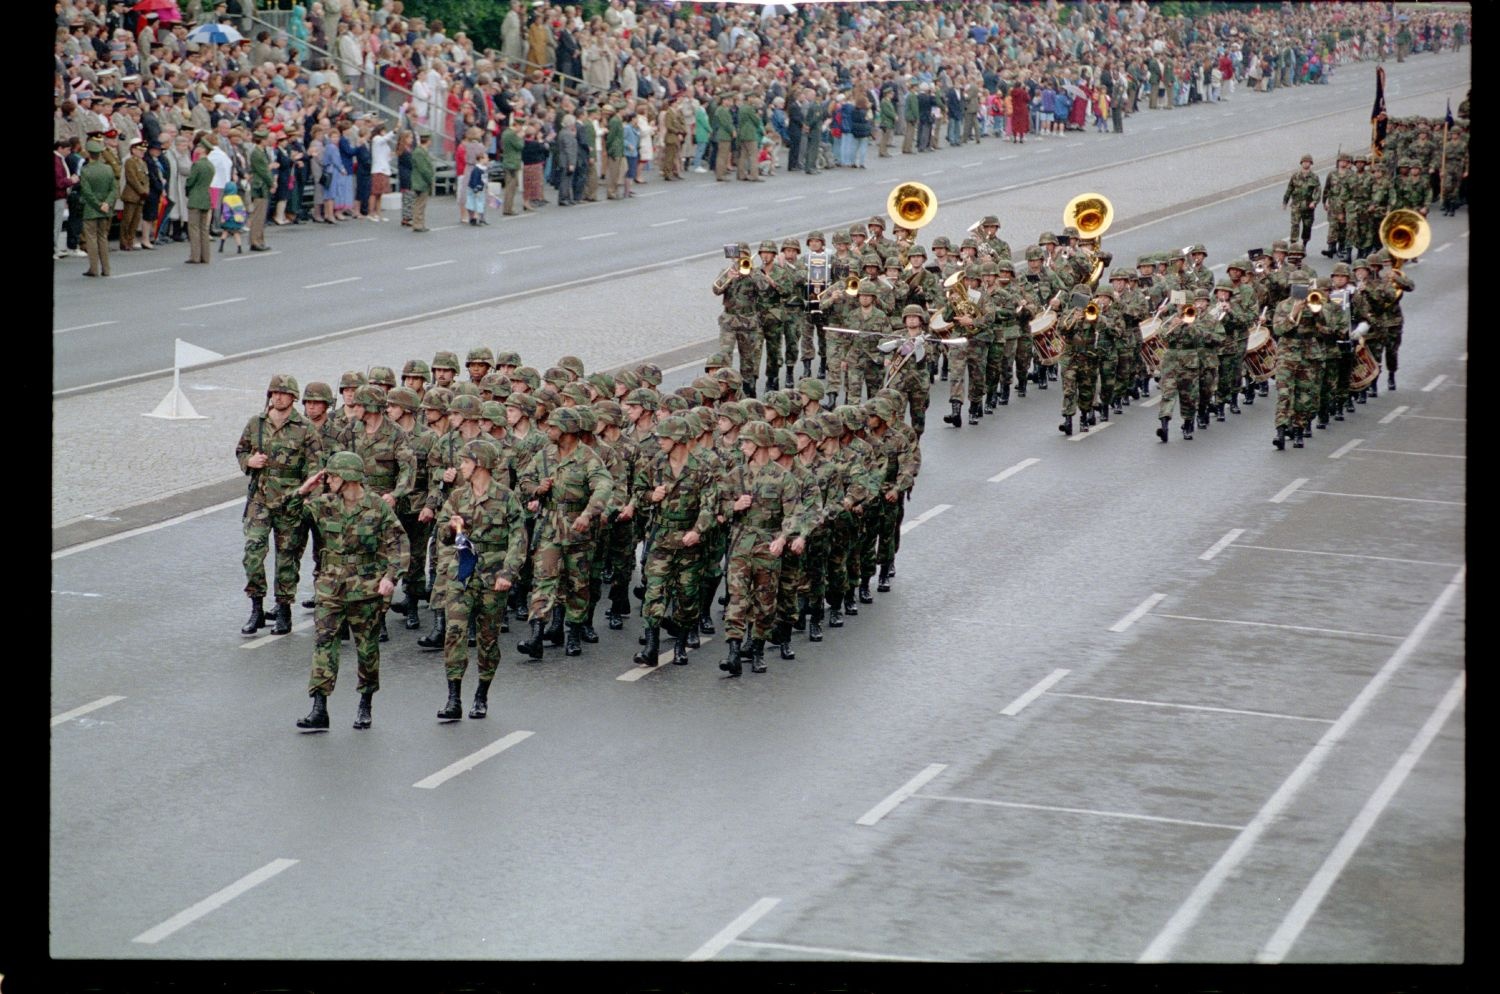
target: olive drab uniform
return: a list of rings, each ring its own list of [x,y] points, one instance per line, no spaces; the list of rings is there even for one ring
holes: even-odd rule
[[[909,410],[912,427],[919,434],[925,431],[925,415],[929,400],[930,378],[925,357],[930,345],[919,338],[904,337],[898,340],[896,347],[884,355],[885,375],[890,378],[888,386],[901,394],[906,401],[902,406]],[[922,342],[923,361],[918,361],[915,354],[918,342]],[[918,336],[926,335],[925,330],[918,330]]]
[[[988,292],[985,306],[992,319],[993,337],[987,351],[985,370],[985,400],[988,410],[992,411],[997,404],[1008,404],[1011,378],[1018,343],[1023,335],[1023,324],[1032,312],[1032,302],[1024,290],[1013,280],[1007,284],[998,284]]]
[[[714,292],[723,298],[723,311],[719,317],[719,351],[732,358],[737,348],[739,353],[739,371],[745,383],[748,396],[753,396],[758,376],[758,365],[761,336],[759,316],[759,303],[763,295],[773,292],[772,284],[756,266],[748,276],[734,276],[722,290],[715,286]]]
[[[1290,239],[1299,239],[1305,242],[1310,239],[1314,221],[1315,207],[1321,195],[1322,188],[1317,176],[1310,170],[1304,172],[1299,168],[1289,179],[1283,198],[1283,204],[1290,212]],[[1309,155],[1303,161],[1312,162]]]
[[[1158,412],[1159,419],[1170,420],[1179,410],[1184,422],[1184,431],[1191,435],[1191,423],[1195,415],[1198,395],[1198,339],[1194,324],[1185,323],[1180,316],[1174,314],[1164,322],[1161,332],[1166,348],[1161,364],[1160,377],[1162,399]]]
[[[501,657],[499,638],[508,593],[494,590],[495,580],[501,577],[515,583],[526,555],[526,538],[522,508],[513,491],[495,474],[480,494],[469,484],[462,484],[448,495],[437,518],[441,546],[453,548],[459,536],[449,524],[455,515],[464,519],[463,533],[476,559],[466,577],[460,555],[447,556],[444,567],[446,574],[444,658],[447,681],[461,681],[468,666],[468,630],[471,619],[475,622],[478,656],[478,677],[481,684],[492,681]]]
[[[265,557],[274,534],[275,568],[274,594],[277,605],[288,605],[295,596],[300,576],[300,548],[296,536],[300,516],[290,499],[304,480],[322,466],[325,435],[294,407],[279,428],[266,411],[251,418],[239,438],[235,451],[242,472],[250,476],[248,498],[243,515],[245,592],[255,602],[266,596]],[[260,469],[249,468],[248,460],[254,452],[266,453],[269,461]]]
[[[1098,356],[1097,335],[1097,321],[1091,322],[1086,319],[1082,308],[1071,307],[1058,319],[1063,338],[1063,350],[1061,359],[1063,388],[1062,416],[1068,420],[1080,410],[1086,415],[1093,409]],[[1087,431],[1087,418],[1083,426]]]
[[[1199,387],[1197,412],[1198,424],[1203,427],[1207,426],[1210,414],[1217,411],[1218,404],[1225,400],[1224,395],[1216,393],[1219,383],[1219,358],[1228,335],[1211,302],[1198,315],[1195,324],[1199,342]]]
[[[561,456],[557,445],[549,442],[535,454],[520,475],[519,486],[524,502],[538,501],[533,537],[531,602],[528,616],[533,622],[546,620],[558,604],[563,604],[568,624],[582,624],[589,604],[590,552],[611,494],[612,480],[600,456],[590,447],[580,442],[568,456]],[[574,520],[586,511],[590,517],[590,527],[585,533],[573,530]],[[545,480],[553,481],[549,491],[541,495],[536,491]]]
[[[784,263],[779,252],[771,261],[769,274],[758,268],[767,284],[758,298],[757,319],[762,333],[760,343],[764,349],[767,390],[778,389],[784,354],[789,359],[795,355],[797,344],[794,330],[787,338],[793,326],[789,325],[789,314],[793,313],[803,293],[799,274],[796,269]],[[759,364],[759,344],[756,359],[757,375]],[[749,382],[754,382],[757,376],[752,376]]]
[[[1377,313],[1379,318],[1389,387],[1394,387],[1394,375],[1399,367],[1399,351],[1403,336],[1404,322],[1401,301],[1403,294],[1415,291],[1415,283],[1403,272],[1387,267],[1378,278],[1384,285],[1385,292],[1378,298],[1379,306]]]
[[[718,463],[712,453],[697,448],[688,453],[680,474],[673,472],[666,453],[659,453],[643,471],[642,505],[646,523],[646,564],[644,570],[645,590],[642,613],[648,627],[666,627],[669,634],[678,635],[698,625],[701,615],[705,539],[716,523],[715,516],[718,506]],[[685,546],[682,539],[688,531],[696,531],[701,539],[695,546]],[[659,484],[666,486],[666,494],[660,502],[651,502],[651,494]]]
[[[1321,201],[1327,215],[1327,248],[1322,254],[1326,257],[1343,257],[1348,254],[1351,243],[1352,227],[1351,221],[1358,196],[1358,184],[1352,169],[1335,167],[1327,175],[1322,188]],[[1347,163],[1348,159],[1340,159],[1340,165]]]
[[[347,623],[354,641],[358,662],[358,691],[363,695],[379,690],[379,662],[378,629],[385,602],[378,589],[382,579],[395,583],[409,565],[409,544],[394,511],[375,493],[367,489],[351,508],[338,493],[294,498],[298,510],[304,512],[321,538],[322,549],[316,586],[315,640],[309,694],[331,695],[339,670],[340,628]]]
[[[1250,286],[1242,284],[1233,289],[1223,321],[1225,336],[1219,359],[1219,396],[1221,405],[1227,401],[1237,411],[1237,393],[1244,382],[1244,358],[1248,348],[1249,334],[1259,315],[1254,292]]]
[[[396,508],[398,517],[407,533],[411,548],[411,561],[404,580],[408,617],[407,628],[412,629],[419,627],[415,610],[418,599],[430,593],[424,589],[427,570],[427,547],[432,527],[432,522],[420,522],[418,518],[430,492],[429,457],[440,438],[439,433],[424,424],[419,410],[416,427],[407,434],[407,443],[414,460],[414,469],[411,490],[399,499]]]
[[[773,636],[781,558],[770,553],[769,546],[778,537],[789,541],[798,528],[797,513],[802,492],[794,475],[773,461],[759,467],[748,462],[734,470],[723,486],[721,507],[729,509],[732,532],[730,542],[728,576],[729,601],[724,617],[727,640],[753,639],[758,644]],[[751,504],[745,511],[733,511],[733,503],[743,494],[751,495]]]
[[[1146,377],[1144,364],[1140,357],[1141,343],[1140,323],[1150,317],[1154,309],[1145,294],[1137,287],[1137,277],[1131,275],[1131,283],[1119,296],[1111,311],[1120,323],[1116,344],[1115,370],[1116,390],[1114,405],[1117,411],[1131,399],[1138,399],[1142,394],[1140,389]]]
[[[830,333],[831,338],[839,340],[834,352],[835,360],[830,365],[830,388],[841,398],[850,403],[858,402],[863,387],[868,397],[881,387],[882,377],[878,348],[880,337],[870,334],[844,334]],[[868,310],[856,305],[840,315],[840,327],[889,335],[891,324],[887,312],[872,304]]]
[[[1275,424],[1278,429],[1296,430],[1305,434],[1316,408],[1316,385],[1306,358],[1307,345],[1323,332],[1327,319],[1321,314],[1315,314],[1305,307],[1296,321],[1291,318],[1295,302],[1289,298],[1276,305],[1272,325],[1272,333],[1276,337],[1278,349],[1275,377],[1277,394]]]

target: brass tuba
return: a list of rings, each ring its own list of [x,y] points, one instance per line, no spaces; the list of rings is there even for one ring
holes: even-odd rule
[[[1073,197],[1065,207],[1063,217],[1063,227],[1075,227],[1081,239],[1100,239],[1105,231],[1112,225],[1114,212],[1111,202],[1101,194],[1090,192]]]
[[[1381,222],[1378,230],[1380,242],[1393,259],[1392,270],[1399,272],[1405,259],[1414,259],[1427,250],[1431,240],[1431,227],[1418,212],[1406,209],[1397,209],[1387,213]],[[1396,300],[1400,299],[1402,291],[1398,285],[1395,289]]]
[[[913,231],[928,224],[934,219],[937,211],[938,201],[934,191],[926,185],[915,181],[906,181],[896,186],[887,197],[887,213],[894,225]]]
[[[979,309],[974,299],[977,294],[968,287],[962,270],[958,270],[944,280],[943,285],[948,302],[952,307],[956,317],[961,316],[976,317]]]

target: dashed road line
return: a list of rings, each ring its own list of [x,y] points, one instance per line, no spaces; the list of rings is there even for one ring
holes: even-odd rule
[[[1234,529],[1228,532],[1197,558],[1203,561],[1211,561],[1222,551],[1233,543],[1238,537],[1244,533],[1244,529]]]
[[[1367,637],[1399,641],[1402,637],[1378,633],[1334,629],[1235,619],[1212,618],[1161,613],[1153,613],[1151,617],[1208,623],[1270,628],[1346,636]]]
[[[764,897],[759,900],[686,958],[685,962],[699,962],[711,959],[773,909],[782,899],[773,897]]]
[[[240,302],[244,302],[247,298],[239,297],[187,306],[179,307],[179,311],[190,311]]]
[[[1016,716],[1028,705],[1069,674],[1070,670],[1066,669],[1055,669],[1048,675],[1018,698],[1002,709],[1001,714],[1008,716]]]
[[[416,271],[440,267],[456,263],[458,260],[448,259],[419,265],[404,267],[406,271]]]
[[[298,863],[295,859],[278,858],[165,921],[134,938],[132,942],[144,944],[155,944],[189,924],[203,917],[254,887]]]
[[[50,718],[50,727],[56,727],[71,720],[127,698],[122,695],[110,695],[70,710]]]
[[[855,821],[857,825],[873,826],[918,790],[940,774],[947,768],[947,764],[931,764]]]
[[[782,198],[778,198],[773,202],[777,203],[785,203],[797,201],[805,198],[805,195],[794,195]]]
[[[498,252],[494,254],[498,256],[522,252],[530,251],[542,248],[542,245],[528,245],[507,249]]]
[[[1040,458],[1028,458],[1012,466],[989,478],[986,482],[995,483],[1001,482],[1029,467],[1040,462]]]
[[[1312,490],[1306,490],[1305,493],[1318,495],[1365,499],[1376,499],[1401,502],[1415,502],[1464,507],[1466,502],[1418,498],[1338,492],[1332,492]]]
[[[1330,453],[1328,459],[1338,459],[1362,444],[1364,440],[1357,438],[1351,440]]]
[[[1126,630],[1165,598],[1166,594],[1158,592],[1152,594],[1139,605],[1109,628],[1109,631],[1118,633]]]
[[[53,561],[139,535],[152,532],[232,507],[242,506],[243,501],[240,497],[155,523],[75,545],[50,553]]]
[[[910,521],[904,522],[900,528],[900,533],[904,535],[934,517],[950,509],[953,505],[939,504],[929,509]]]
[[[1309,478],[1297,478],[1290,483],[1270,499],[1269,502],[1274,503],[1283,503],[1292,494],[1309,482]]]
[[[592,240],[601,238],[614,236],[618,233],[614,231],[609,231],[607,232],[601,232],[579,237],[577,240]]]
[[[308,285],[304,285],[302,289],[311,289],[320,288],[348,283],[363,280],[359,275],[345,278],[323,282]]]
[[[670,220],[652,223],[648,227],[656,228],[673,225],[686,222],[687,218],[677,218]]]
[[[56,330],[52,334],[63,334],[83,330],[107,326],[119,323],[117,320],[108,320]]]
[[[1409,409],[1409,405],[1400,405],[1381,418],[1378,423],[1383,425],[1392,423]]]
[[[1360,452],[1366,452],[1384,454],[1392,454],[1419,457],[1442,458],[1466,460],[1468,456],[1414,451],[1406,450],[1393,450],[1373,448],[1363,448]]]
[[[341,247],[350,245],[368,243],[377,240],[372,236],[330,243],[330,247]]]
[[[1074,442],[1084,440],[1107,428],[1112,427],[1115,422],[1111,421],[1106,421],[1095,425],[1086,432],[1079,432],[1067,437],[1065,441]]]
[[[434,789],[453,777],[472,769],[484,761],[506,750],[532,736],[534,732],[518,730],[510,733],[487,746],[453,763],[439,771],[415,783],[413,787],[420,789]]]
[[[264,252],[254,252],[243,255],[238,255],[221,260],[227,263],[232,262],[245,261],[260,258],[267,258],[281,254],[279,250],[272,249]]]
[[[115,275],[112,279],[121,279],[167,272],[167,268],[156,268]],[[233,260],[223,260],[227,262]]]
[[[1245,826],[1149,815],[1135,813],[1007,801],[940,795],[918,794],[923,799],[1008,808],[1088,815],[1109,818],[1222,829],[1240,832]]]
[[[1329,724],[1333,724],[1333,719],[1329,719],[1262,711],[1145,700],[1120,698],[1065,692],[1057,692],[1049,696],[1062,698],[1086,700],[1108,703],[1114,703],[1231,714]]]
[[[1448,378],[1448,374],[1439,374],[1420,390],[1423,392],[1431,392],[1443,383]]]
[[[716,211],[715,213],[719,215],[749,210],[747,206],[739,206],[737,207],[733,207]]]

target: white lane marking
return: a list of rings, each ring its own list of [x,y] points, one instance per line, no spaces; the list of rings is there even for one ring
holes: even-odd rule
[[[445,225],[433,227],[429,230],[433,232],[450,230],[461,226],[458,224],[453,224],[449,225]]]
[[[1054,147],[1048,146],[1042,146],[1044,147],[1039,147],[1035,150],[1034,154],[1046,153],[1054,150]]]
[[[1092,427],[1087,433],[1079,432],[1067,437],[1066,441],[1073,442],[1077,442],[1091,437],[1099,432],[1112,426],[1116,423],[1112,421],[1105,421]]]
[[[1279,963],[1292,947],[1353,855],[1464,696],[1467,675],[1460,672],[1435,710],[1365,804],[1308,884],[1276,931],[1256,957],[1258,963]]]
[[[1226,879],[1233,875],[1261,837],[1333,752],[1334,748],[1360,718],[1371,702],[1411,654],[1463,585],[1465,570],[1460,569],[1382,668],[1366,685],[1340,717],[1324,734],[1197,885],[1140,956],[1138,962],[1164,962],[1169,960],[1181,940],[1194,925]]]
[[[1158,393],[1145,400],[1140,402],[1140,407],[1155,407],[1162,401],[1162,394]]]
[[[247,298],[240,297],[181,307],[177,308],[181,311],[190,311],[240,302],[244,302]]]
[[[1002,161],[1006,161],[1014,159],[1019,156],[1016,154],[1009,155],[1001,156],[995,158],[993,161],[999,162]]]
[[[663,194],[667,191],[661,190],[644,192],[643,193],[632,190],[630,196],[631,199],[640,199],[658,196]]]
[[[363,280],[359,275],[345,278],[323,282],[308,285],[304,285],[302,289],[311,289],[320,288],[348,283]]]
[[[287,638],[289,634],[305,631],[313,627],[315,623],[315,618],[308,618],[294,624],[287,635],[266,635],[247,640],[240,644],[240,649],[257,649],[269,643]]]
[[[748,206],[739,206],[716,211],[715,213],[720,215],[725,214],[748,210]]]
[[[1397,497],[1391,496],[1308,490],[1304,493],[1331,496],[1336,496],[1353,498],[1374,499],[1403,502],[1417,502],[1438,504],[1464,507],[1466,502],[1417,498]]]
[[[372,242],[376,240],[373,236],[355,239],[330,243],[330,247],[340,247],[350,245]]]
[[[1464,238],[1468,238],[1470,234],[1470,231],[1466,230],[1461,232],[1459,237]]]
[[[1168,702],[1141,700],[1062,692],[1058,692],[1050,696],[1112,703],[1116,703],[1200,711],[1311,722],[1317,723],[1332,724],[1334,720],[1280,713]]]
[[[1244,529],[1233,529],[1228,532],[1197,558],[1203,561],[1210,561],[1231,544],[1244,533]]]
[[[974,168],[984,164],[981,162],[975,161],[977,162],[972,162],[960,164],[959,168],[964,169]]]
[[[774,203],[784,203],[796,201],[803,199],[805,199],[805,195],[795,195],[776,199]]]
[[[995,483],[1001,482],[1027,468],[1040,462],[1040,458],[1028,458],[1012,466],[989,478],[986,482]]]
[[[1297,478],[1290,483],[1268,501],[1272,503],[1282,503],[1293,493],[1309,482],[1309,478]]]
[[[686,222],[687,218],[677,218],[669,220],[650,224],[649,227],[655,228],[673,225]]]
[[[472,769],[484,761],[532,736],[534,732],[518,730],[508,734],[495,742],[453,763],[439,771],[417,782],[413,786],[420,789],[434,789],[453,777]]]
[[[239,497],[212,506],[194,511],[150,525],[144,526],[102,538],[89,541],[50,553],[53,561],[128,538],[155,531],[232,507],[241,506],[243,502]]]
[[[1003,801],[942,795],[918,794],[920,798],[925,799],[1010,808],[1090,815],[1109,818],[1132,820],[1239,831],[1245,826],[1114,811]]]
[[[879,822],[883,817],[946,769],[948,764],[931,764],[855,821],[857,825],[872,826]]]
[[[635,682],[653,673],[663,670],[672,660],[673,652],[669,650],[658,654],[657,659],[657,665],[649,667],[638,664],[630,670],[620,675],[616,679],[623,682]],[[687,649],[689,656],[693,655],[698,650]]]
[[[1147,613],[1165,598],[1166,594],[1157,592],[1152,594],[1126,615],[1108,629],[1112,632],[1124,632],[1133,624]]]
[[[53,332],[55,334],[63,334],[71,332],[107,326],[115,324],[120,322],[114,320],[109,320],[105,321],[97,322],[62,329],[58,329]]]
[[[1431,392],[1439,386],[1448,378],[1447,374],[1441,374],[1437,376],[1421,389],[1421,392]]]
[[[1449,241],[1451,242],[1446,242],[1435,249],[1434,251],[1439,253],[1445,251],[1453,245],[1453,242]]]
[[[1342,630],[1256,621],[1192,616],[1162,613],[1153,613],[1151,617],[1208,623],[1273,628],[1277,629],[1346,636],[1374,638],[1399,641],[1401,636],[1359,631]]]
[[[833,193],[846,192],[855,188],[852,186],[844,186],[842,187],[834,188],[826,192],[831,194]]]
[[[1155,131],[1165,130],[1165,125],[1159,125],[1157,126],[1153,126],[1150,130],[1154,132]]]
[[[853,959],[898,962],[945,962],[940,960],[891,954],[874,953],[852,950],[738,939],[733,941],[734,945],[747,947],[771,949],[817,955],[825,955],[845,959]]]
[[[187,925],[203,917],[252,888],[298,863],[295,859],[278,858],[192,906],[136,937],[132,941],[136,943],[155,944]]]
[[[1014,716],[1020,713],[1023,709],[1071,672],[1067,669],[1055,669],[1048,675],[1002,710],[1001,714],[1008,716]]]
[[[911,520],[903,523],[900,528],[900,534],[904,535],[934,517],[950,509],[953,505],[943,504],[938,504]]]
[[[946,169],[941,169],[932,170],[920,173],[920,176],[927,177],[942,174]]]
[[[102,594],[91,592],[79,592],[67,590],[54,590],[49,591],[52,596],[77,596],[87,598],[103,598]]]
[[[1456,459],[1461,460],[1466,460],[1468,456],[1413,451],[1407,450],[1392,450],[1373,448],[1366,448],[1359,451],[1383,454],[1392,454],[1423,457]]]
[[[244,255],[236,255],[222,260],[227,263],[232,262],[245,261],[254,259],[265,258],[281,254],[278,250],[273,249],[265,252],[255,252]]]
[[[451,259],[447,260],[443,260],[430,263],[404,267],[406,271],[415,271],[455,264],[458,260]]]
[[[122,695],[110,695],[100,699],[65,712],[50,718],[50,727],[55,727],[68,721],[127,698]]]
[[[1408,405],[1399,405],[1378,421],[1378,423],[1383,425],[1392,423],[1410,408]]]
[[[709,960],[780,903],[780,898],[766,897],[760,899],[723,929],[686,958],[684,962],[699,962]]]
[[[579,237],[577,240],[590,240],[613,236],[617,234],[617,232],[611,231],[606,232],[601,232]]]
[[[121,279],[167,272],[167,268],[163,267],[121,274],[111,277],[114,279]],[[224,260],[228,262],[233,260]]]
[[[1351,558],[1378,561],[1420,565],[1442,566],[1449,568],[1457,568],[1460,564],[1399,558],[1342,553],[1317,550],[1276,547],[1268,547],[1256,545],[1238,544],[1234,548],[1253,550]]]
[[[1363,439],[1357,438],[1351,440],[1330,453],[1328,459],[1337,459],[1342,458],[1345,454],[1359,446],[1363,443]]]
[[[1433,416],[1428,416],[1411,414],[1404,416],[1412,418],[1428,420],[1437,420],[1441,421],[1463,423],[1468,420],[1465,418],[1460,418]]]
[[[541,245],[528,245],[506,249],[494,254],[498,256],[534,250],[541,248]]]

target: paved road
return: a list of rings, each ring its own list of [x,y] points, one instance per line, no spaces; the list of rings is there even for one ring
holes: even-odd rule
[[[998,140],[922,156],[871,157],[868,170],[775,178],[760,186],[714,184],[711,176],[694,175],[683,185],[647,184],[634,202],[557,207],[474,231],[454,227],[457,213],[436,205],[433,235],[415,236],[393,223],[272,229],[273,253],[216,257],[208,270],[183,270],[184,246],[114,257],[115,277],[109,281],[84,280],[77,259],[58,264],[54,290],[54,387],[60,395],[167,370],[175,336],[227,355],[238,355],[356,329],[405,324],[436,312],[714,254],[725,239],[806,233],[807,227],[866,219],[895,182],[916,177],[936,187],[943,205],[1004,196],[1007,226],[1025,208],[1031,187],[1077,172],[1102,185],[1121,172],[1150,174],[1150,156],[1169,155],[1185,145],[1203,145],[1197,163],[1225,157],[1225,174],[1255,163],[1257,146],[1266,157],[1254,175],[1280,173],[1292,160],[1273,144],[1302,126],[1322,144],[1367,144],[1363,122],[1370,99],[1374,65],[1347,67],[1327,86],[1290,88],[1266,95],[1242,93],[1225,106],[1137,114],[1123,136],[1073,135],[1015,146]],[[1466,53],[1423,57],[1389,69],[1388,95],[1393,111],[1424,94],[1421,110],[1442,106],[1442,94],[1468,84],[1469,60]],[[1048,201],[1048,227],[1058,209]]]
[[[628,681],[634,632],[608,633],[580,659],[521,665],[508,638],[490,720],[441,725],[442,665],[398,628],[388,649],[373,731],[352,733],[352,663],[332,701],[333,731],[299,736],[311,633],[249,643],[239,638],[238,520],[225,510],[53,560],[51,955],[64,958],[554,958],[1252,962],[1459,962],[1465,958],[1464,583],[1468,233],[1464,217],[1434,220],[1434,248],[1415,269],[1399,385],[1299,451],[1274,452],[1266,400],[1184,442],[1154,441],[1154,409],[1134,406],[1104,429],[1067,441],[1056,431],[1057,387],[955,433],[932,418],[894,591],[769,674],[722,681],[714,642],[691,662]],[[1197,242],[1209,222],[1259,238],[1268,206],[1246,198],[1165,218],[1111,247]],[[500,741],[510,746],[434,787],[416,785]]]

